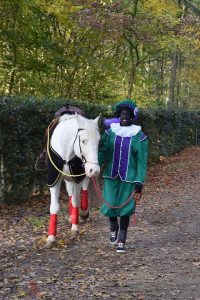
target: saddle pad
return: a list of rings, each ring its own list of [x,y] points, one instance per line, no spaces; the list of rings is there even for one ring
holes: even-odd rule
[[[61,173],[56,169],[48,158],[47,166],[48,172],[48,176],[47,185],[48,187],[52,187],[56,184],[60,177]],[[75,156],[67,163],[69,164],[70,174],[73,175],[77,175],[85,173],[85,171],[82,160],[76,156]],[[66,162],[67,161],[63,160],[61,156],[51,148],[50,149],[50,155],[53,162],[59,170],[63,170],[63,167]],[[72,177],[73,179],[76,183],[80,183],[85,177],[85,175],[80,175],[82,176]]]
[[[48,156],[47,163],[48,174],[47,185],[49,187],[51,187],[55,185],[59,179],[61,174],[52,164]],[[63,166],[66,162],[67,161],[63,160],[61,156],[50,147],[50,155],[52,160],[55,165],[59,170],[63,170]]]
[[[83,163],[81,159],[75,155],[70,161],[68,161],[70,171],[71,175],[77,175],[85,173],[85,169],[83,165]],[[80,183],[85,177],[85,175],[81,175],[81,176],[72,177],[73,179],[76,183]]]

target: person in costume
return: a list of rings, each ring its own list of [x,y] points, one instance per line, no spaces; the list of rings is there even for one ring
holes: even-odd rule
[[[147,136],[141,131],[141,126],[135,125],[134,123],[138,115],[138,109],[134,101],[127,99],[116,104],[114,108],[116,116],[114,122],[108,121],[104,124],[108,127],[104,132],[101,138],[99,148],[99,163],[104,166],[103,179],[104,177],[103,188],[103,197],[106,203],[103,203],[100,209],[101,213],[109,218],[110,230],[110,244],[117,244],[117,252],[125,252],[125,246],[130,217],[135,211],[135,202],[134,197],[130,197],[134,192],[140,194],[141,194],[147,170],[148,144]],[[129,197],[131,201],[126,201]]]

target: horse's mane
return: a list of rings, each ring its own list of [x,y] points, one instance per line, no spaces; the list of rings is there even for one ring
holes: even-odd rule
[[[63,114],[65,115],[60,116],[59,120],[62,121],[73,119],[77,118],[76,117],[76,115],[67,114]]]

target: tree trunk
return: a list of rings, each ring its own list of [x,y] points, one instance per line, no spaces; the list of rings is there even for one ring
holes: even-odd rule
[[[139,58],[137,46],[135,47],[133,46],[131,42],[129,42],[130,51],[129,49],[130,55],[130,59],[131,63],[129,79],[128,85],[127,98],[130,99],[131,99],[133,91],[133,89],[135,78],[137,66],[139,62]],[[133,50],[134,48],[136,56],[135,54],[134,56]]]
[[[176,93],[176,107],[178,108],[180,105],[180,100],[179,102],[181,90],[180,78],[181,68],[182,67],[181,62],[182,57],[181,52],[178,48],[177,57],[177,78]]]
[[[15,82],[16,73],[17,59],[17,48],[14,44],[13,46],[13,65],[12,70],[10,74],[10,77],[8,87],[8,94],[10,95],[12,94]]]
[[[1,154],[0,157],[0,203],[4,201],[4,195],[5,185],[4,170],[4,165],[3,154]]]
[[[162,98],[158,100],[162,101],[163,104],[164,100],[164,99],[166,95],[164,85],[165,79],[164,72],[165,66],[164,68],[164,64],[163,57],[160,63],[160,98]]]
[[[6,90],[7,90],[9,95],[11,95],[12,94],[15,82],[16,73],[17,59],[17,50],[18,50],[16,45],[12,40],[10,44],[11,45],[9,45],[12,52],[13,57],[13,61],[10,75],[8,86]],[[15,32],[16,26],[16,19],[14,14],[13,19],[13,32]]]
[[[136,65],[133,65],[131,69],[130,74],[128,86],[127,97],[127,99],[131,99],[132,98],[133,88],[134,83],[135,79],[136,69]]]
[[[176,94],[175,96],[176,79],[177,74],[178,60],[178,53],[176,45],[174,48],[172,61],[171,72],[171,76],[169,88],[169,97],[168,108],[175,108]]]

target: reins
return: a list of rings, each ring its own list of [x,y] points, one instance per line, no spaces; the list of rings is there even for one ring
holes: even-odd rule
[[[128,204],[131,200],[134,194],[139,196],[136,196],[134,197],[135,201],[135,206],[137,202],[138,204],[141,197],[141,194],[134,193],[136,192],[134,191],[133,191],[127,200],[120,205],[118,206],[113,206],[109,204],[106,200],[102,198],[100,189],[99,188],[94,177],[91,178],[99,199],[100,200],[107,206],[112,209],[119,209],[123,207]]]
[[[134,191],[131,194],[127,200],[120,205],[118,206],[113,206],[108,203],[105,199],[102,198],[100,189],[99,188],[94,177],[91,178],[96,191],[98,197],[100,201],[101,201],[107,206],[112,209],[119,209],[123,207],[128,204],[133,196],[134,194],[135,205],[133,217],[132,222],[135,227],[136,223],[136,207],[139,203],[140,198],[141,200],[142,195],[141,193],[139,194]]]

